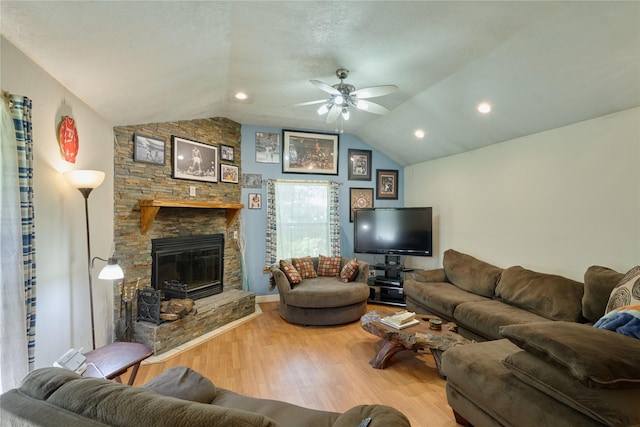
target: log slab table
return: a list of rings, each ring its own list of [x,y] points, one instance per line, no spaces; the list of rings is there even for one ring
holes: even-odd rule
[[[85,353],[87,369],[82,375],[84,377],[114,379],[118,382],[121,382],[120,378],[130,367],[134,367],[129,378],[128,385],[133,385],[139,367],[141,362],[153,354],[152,350],[145,345],[137,343],[127,342],[115,342],[86,353]]]
[[[437,318],[436,316],[415,314],[420,323],[416,325],[402,329],[396,329],[380,322],[380,318],[392,313],[381,314],[376,311],[370,311],[361,317],[361,326],[365,331],[382,338],[376,345],[377,355],[368,363],[377,369],[384,369],[393,355],[404,350],[411,350],[415,351],[429,349],[437,366],[438,374],[441,378],[445,378],[441,371],[441,357],[443,352],[455,346],[467,344],[474,342],[463,337],[457,333],[457,326],[454,322],[442,323],[441,330],[434,330],[429,327],[429,319]]]

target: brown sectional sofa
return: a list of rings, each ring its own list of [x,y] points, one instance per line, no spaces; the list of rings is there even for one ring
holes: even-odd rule
[[[300,284],[291,285],[286,275],[277,264],[270,267],[273,283],[277,286],[280,297],[279,309],[281,317],[289,322],[304,325],[322,326],[344,324],[359,320],[361,316],[365,314],[370,291],[367,281],[369,274],[369,264],[358,259],[358,273],[353,281],[345,283],[341,281],[339,277],[328,277],[304,278]],[[341,258],[341,269],[349,262],[351,258]],[[311,257],[317,272],[319,257]]]
[[[462,334],[479,342],[450,349],[443,354],[442,369],[447,378],[447,398],[460,424],[477,426],[640,426],[640,340],[614,332],[591,326],[604,314],[611,291],[625,275],[604,267],[592,266],[586,271],[583,284],[560,276],[535,272],[519,267],[499,268],[460,252],[449,250],[444,253],[443,268],[421,272],[405,282],[404,289],[408,309],[422,313],[432,313],[457,323]]]
[[[0,398],[0,425],[13,427],[32,426],[44,427],[95,426],[149,427],[172,426],[274,427],[278,426],[333,427],[356,427],[364,418],[372,418],[369,427],[410,427],[409,421],[403,414],[393,408],[382,405],[359,405],[343,413],[314,410],[283,402],[249,397],[227,390],[215,387],[212,382],[186,367],[177,367],[166,371],[142,387],[132,387],[103,379],[83,378],[73,372],[60,368],[44,368],[30,373],[19,388],[7,391]]]

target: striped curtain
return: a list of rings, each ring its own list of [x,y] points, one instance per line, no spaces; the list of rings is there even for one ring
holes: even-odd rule
[[[267,180],[267,220],[266,243],[266,268],[278,262],[277,255],[277,218],[276,195],[276,186],[277,180]],[[340,226],[339,203],[339,183],[335,182],[330,182],[320,181],[328,185],[329,197],[329,202],[328,206],[329,214],[329,252],[328,256],[341,256]],[[318,181],[281,181],[281,182],[306,184],[311,183],[318,183]]]
[[[2,264],[2,324],[0,336],[1,355],[0,372],[2,390],[16,386],[25,374],[34,368],[35,354],[35,342],[36,300],[35,296],[36,276],[33,191],[33,146],[31,122],[31,100],[26,97],[11,95],[4,97],[2,104],[2,176],[1,180]]]

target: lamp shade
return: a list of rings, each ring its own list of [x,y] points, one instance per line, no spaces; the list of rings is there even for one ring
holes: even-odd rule
[[[104,280],[116,280],[124,278],[124,273],[122,269],[118,264],[116,258],[110,257],[107,264],[100,272],[97,278]]]
[[[63,172],[63,176],[67,183],[74,187],[78,189],[85,188],[89,188],[94,189],[101,185],[105,178],[105,172],[92,170],[72,170],[70,171]]]

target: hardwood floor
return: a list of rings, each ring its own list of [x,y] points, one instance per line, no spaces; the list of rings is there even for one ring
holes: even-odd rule
[[[212,380],[216,386],[232,390],[250,396],[280,400],[311,408],[341,412],[360,404],[383,404],[395,407],[406,415],[414,427],[456,427],[456,423],[445,396],[445,381],[438,377],[433,359],[429,353],[402,352],[394,356],[387,368],[383,370],[374,369],[367,363],[375,354],[374,345],[379,339],[363,330],[358,322],[340,326],[326,327],[304,327],[290,324],[281,319],[278,313],[278,303],[262,303],[263,314],[200,344],[161,362],[144,364],[140,368],[134,385],[142,385],[163,371],[174,366],[188,366]],[[369,304],[369,310],[393,311],[392,307]]]

